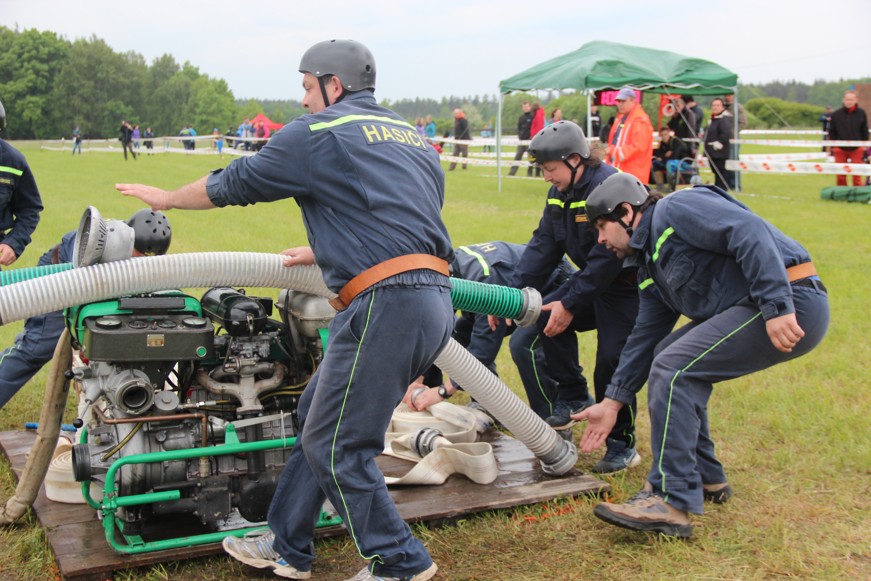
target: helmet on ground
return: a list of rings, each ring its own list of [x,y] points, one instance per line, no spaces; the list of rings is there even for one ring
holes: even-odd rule
[[[171,240],[171,227],[168,219],[163,212],[149,209],[138,210],[126,223],[134,230],[134,249],[147,256],[167,254]]]
[[[328,75],[334,75],[340,79],[345,90],[351,92],[375,88],[376,71],[374,58],[371,52],[361,43],[351,40],[330,40],[315,44],[307,50],[300,61],[299,72],[304,73],[309,73],[318,78]]]
[[[622,172],[611,175],[592,191],[586,202],[586,210],[588,221],[592,224],[598,219],[612,213],[622,204],[627,203],[634,207],[640,206],[648,199],[649,195],[647,188],[634,175]]]
[[[590,158],[590,151],[589,144],[581,128],[576,124],[570,121],[559,121],[538,132],[532,139],[528,152],[529,160],[534,163],[541,163],[549,161],[566,161],[572,154],[576,154],[585,159]]]
[[[5,109],[1,101],[0,103],[0,131],[2,131],[6,126],[6,114]]]

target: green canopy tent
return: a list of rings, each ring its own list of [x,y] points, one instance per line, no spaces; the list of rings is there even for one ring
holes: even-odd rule
[[[574,89],[586,93],[589,107],[592,95],[598,90],[615,90],[628,86],[643,91],[664,94],[720,95],[726,93],[737,94],[737,75],[716,63],[670,52],[604,41],[590,41],[574,51],[543,62],[500,82],[500,96],[496,128],[499,186],[501,191],[501,123],[503,102],[502,95],[517,91]],[[735,135],[738,130],[736,114]]]

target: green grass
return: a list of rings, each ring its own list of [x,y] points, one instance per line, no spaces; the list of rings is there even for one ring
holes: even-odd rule
[[[832,298],[832,323],[826,340],[810,355],[766,371],[717,386],[709,407],[713,435],[736,495],[727,505],[710,507],[707,514],[697,518],[694,539],[684,542],[637,534],[603,524],[591,515],[596,499],[572,499],[470,516],[443,528],[415,527],[441,569],[438,579],[516,580],[557,579],[759,579],[776,578],[867,579],[871,570],[871,433],[866,415],[871,406],[871,351],[867,339],[871,332],[867,314],[871,245],[867,240],[870,206],[820,201],[819,189],[834,182],[834,176],[783,176],[746,174],[741,200],[808,248]],[[115,182],[140,182],[169,187],[184,184],[227,162],[211,157],[172,155],[125,162],[119,153],[76,156],[24,147],[42,191],[46,208],[32,244],[16,266],[32,266],[42,252],[75,227],[86,204],[95,205],[106,217],[126,218],[141,206],[112,189]],[[546,186],[538,179],[504,178],[502,192],[496,190],[495,168],[471,168],[448,173],[444,215],[455,245],[498,239],[525,243],[538,222]],[[296,204],[287,201],[276,204],[202,212],[172,212],[173,252],[232,250],[274,252],[306,242]],[[52,554],[34,517],[29,512],[16,527],[0,530],[0,579],[56,579]],[[116,572],[116,579],[235,579],[256,575],[255,571],[219,556]],[[341,579],[363,566],[347,537],[320,541],[314,573],[318,579]],[[45,369],[0,411],[0,430],[20,430],[23,421],[38,419]],[[621,499],[639,490],[650,462],[648,420],[643,395],[639,404],[639,449],[645,460],[640,468],[612,479],[612,496]],[[523,392],[505,348],[498,361],[502,377],[513,390]],[[595,341],[588,333],[579,344],[582,363],[592,367]],[[5,463],[0,469],[0,486],[7,497],[14,489],[15,479]],[[8,345],[22,326],[20,322],[0,328],[0,345]],[[588,470],[600,454],[582,455],[578,466]],[[71,405],[65,421],[74,418]]]

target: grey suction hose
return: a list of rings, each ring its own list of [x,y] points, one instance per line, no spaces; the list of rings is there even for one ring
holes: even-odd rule
[[[290,288],[311,294],[331,298],[335,296],[324,284],[320,269],[315,266],[284,267],[284,257],[276,254],[226,252],[222,253],[197,253],[143,257],[78,268],[0,287],[0,325],[77,305],[134,294],[139,294],[177,288],[227,286],[242,286],[276,288]]]
[[[534,453],[539,458],[542,470],[549,475],[562,475],[572,469],[577,461],[577,449],[572,443],[564,440],[507,387],[504,383],[482,364],[454,339],[450,339],[446,346],[434,362],[442,371],[462,385],[466,391],[479,402]]]
[[[224,286],[228,285],[291,289],[328,298],[336,296],[324,284],[320,269],[315,266],[284,267],[282,255],[228,252],[184,254],[137,258],[84,267],[0,287],[0,325],[47,312],[96,301],[175,288]],[[572,444],[563,440],[495,376],[453,339],[435,361],[439,367],[460,383],[541,460],[543,470],[550,474],[563,474],[573,467],[578,453]],[[538,313],[523,313],[531,302],[540,306],[540,298],[530,301],[537,293],[519,302],[518,312],[497,314],[523,320],[531,324],[537,319]]]

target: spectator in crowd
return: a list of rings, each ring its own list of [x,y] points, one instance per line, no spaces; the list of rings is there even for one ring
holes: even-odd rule
[[[131,136],[133,148],[138,152],[140,151],[140,142],[141,134],[139,124],[133,124],[133,128]]]
[[[262,120],[258,122],[256,130],[256,137],[258,138],[255,149],[259,152],[265,144],[268,137],[268,130],[265,126],[264,122]]]
[[[550,126],[559,121],[563,118],[561,109],[555,108],[552,112],[550,118],[546,121],[546,126]]]
[[[694,138],[701,138],[702,134],[702,128],[704,117],[704,111],[695,101],[694,97],[691,95],[682,95],[681,97],[686,105],[686,109],[692,112],[695,120],[694,133]],[[693,151],[697,151],[698,147],[694,144],[687,144]]]
[[[823,140],[828,140],[829,126],[832,118],[833,110],[831,106],[827,106],[824,112],[820,114],[818,120],[821,124],[821,128],[823,135]]]
[[[517,133],[519,141],[529,141],[531,133],[532,117],[531,105],[529,101],[522,102],[522,114],[518,117],[517,128]],[[517,150],[514,158],[515,164],[511,166],[509,173],[510,177],[516,175],[520,162],[528,149],[528,144],[518,144]],[[532,166],[527,167],[527,176],[532,176]]]
[[[645,182],[649,179],[652,160],[653,146],[653,129],[649,118],[638,102],[635,90],[625,87],[619,91],[616,97],[617,107],[617,114],[614,124],[611,128],[608,140],[609,148],[609,162],[616,168],[636,176],[640,181]]]
[[[133,128],[127,120],[122,120],[120,128],[120,135],[119,139],[122,145],[122,149],[124,154],[124,160],[128,159],[127,153],[128,149],[134,160],[136,160],[136,154],[132,146],[132,142]]]
[[[493,137],[493,133],[489,122],[485,122],[481,132],[481,137],[484,139],[489,139]],[[494,147],[489,143],[485,142],[482,148],[482,153],[489,153],[494,151]]]
[[[808,353],[823,339],[830,319],[827,293],[806,250],[721,189],[705,186],[680,191],[663,198],[626,173],[609,177],[587,200],[588,219],[598,230],[598,239],[626,263],[639,265],[641,306],[633,329],[602,401],[574,417],[589,422],[579,444],[583,452],[593,451],[607,438],[619,410],[627,406],[647,382],[653,463],[642,491],[624,503],[605,502],[596,507],[593,514],[610,524],[638,531],[653,531],[676,537],[689,537],[693,531],[689,513],[702,514],[704,500],[723,504],[733,494],[722,465],[717,458],[709,429],[708,402],[716,383],[748,375]],[[682,314],[689,322],[674,330]]]
[[[533,118],[530,130],[530,136],[535,137],[545,126],[545,109],[537,102],[532,105],[531,110]],[[534,169],[535,177],[541,177],[541,168],[530,159],[530,164]]]
[[[687,107],[685,101],[681,98],[676,98],[671,100],[673,106],[675,111],[668,123],[673,135],[692,148],[694,143],[693,139],[697,137],[695,113]]]
[[[426,137],[425,121],[423,117],[418,117],[415,124],[415,128],[421,137]]]
[[[591,136],[600,137],[602,126],[602,121],[598,110],[598,106],[594,104],[591,104],[588,114],[585,115],[582,129]]]
[[[459,157],[468,158],[468,148],[469,146],[467,142],[471,140],[471,132],[469,123],[462,109],[456,108],[453,113],[454,117],[454,156]],[[449,165],[449,171],[453,171],[458,163],[455,161]],[[467,169],[467,164],[463,163],[463,170]]]
[[[193,126],[188,126],[188,134],[192,139],[189,140],[189,149],[193,152],[196,148],[196,138],[198,134]]]
[[[368,564],[355,579],[399,578],[426,581],[439,569],[399,514],[374,459],[383,451],[385,432],[396,404],[400,402],[409,384],[431,366],[450,338],[454,319],[447,268],[454,251],[440,212],[444,201],[444,175],[438,155],[409,127],[402,141],[392,138],[406,121],[394,112],[379,105],[374,97],[376,66],[370,51],[356,41],[336,40],[317,43],[303,55],[299,68],[303,75],[303,106],[311,113],[292,120],[258,155],[236,158],[227,167],[171,192],[140,184],[117,184],[119,190],[157,208],[211,209],[217,206],[254,204],[293,198],[301,206],[311,246],[284,250],[286,266],[318,264],[327,286],[340,295],[331,303],[341,309],[330,324],[330,344],[325,357],[304,390],[299,403],[299,431],[268,511],[269,530],[260,535],[224,538],[223,547],[234,559],[288,578],[310,579],[314,552],[315,524],[327,497],[338,512],[355,546]],[[274,227],[287,228],[278,220]]]
[[[530,406],[542,419],[552,416],[556,393],[556,383],[548,377],[541,342],[537,340],[537,330],[533,327],[517,327],[500,320],[495,330],[489,327],[487,315],[463,311],[457,318],[454,326],[453,337],[483,364],[496,374],[495,362],[505,336],[511,335],[510,349],[526,392]],[[507,286],[526,246],[500,241],[457,247],[450,275],[454,277],[471,281]],[[422,410],[433,404],[451,397],[460,387],[448,378],[444,379],[440,370],[433,366],[423,377],[411,385],[403,401],[412,408]],[[543,293],[549,293],[560,287],[577,270],[564,258],[545,283]],[[430,388],[417,394],[412,403],[412,395],[421,387]]]
[[[854,141],[867,142],[869,138],[869,128],[866,112],[858,106],[858,98],[855,91],[846,91],[843,98],[843,106],[833,113],[829,127],[829,139],[833,141]],[[832,153],[836,163],[842,164],[849,163],[864,163],[864,155],[865,147],[849,145],[832,147]],[[838,186],[847,186],[847,181],[846,175],[840,174],[836,178]],[[852,186],[861,186],[861,177],[853,174]]]
[[[24,324],[24,329],[15,339],[13,344],[0,352],[0,409],[52,358],[58,341],[66,325],[62,310],[27,318]],[[169,222],[162,212],[156,212],[149,209],[143,209],[136,212],[127,223],[134,231],[134,244],[132,256],[159,255],[166,254],[171,240],[171,232]],[[43,254],[39,259],[37,265],[42,266],[72,262],[76,238],[76,231],[71,231],[64,235],[60,242]]]
[[[747,128],[747,118],[745,108],[738,102],[737,109],[738,130],[742,131]],[[735,95],[732,93],[723,94],[723,102],[726,110],[734,117],[735,113],[733,105],[735,104]]]
[[[4,140],[0,138],[0,266],[5,267],[14,263],[21,255],[31,240],[31,236],[38,224],[43,207],[40,194],[32,172],[25,158],[19,151]],[[7,119],[5,109],[0,101],[0,133],[7,127]]]
[[[425,133],[427,138],[432,141],[436,138],[437,129],[436,124],[431,115],[426,115]]]
[[[72,132],[73,144],[72,155],[76,155],[77,150],[80,156],[82,151],[82,132],[77,124]]]
[[[725,107],[723,100],[719,98],[713,98],[711,105],[711,119],[705,134],[705,153],[709,160],[715,177],[715,185],[725,190],[734,188],[734,172],[726,169],[726,162],[729,157],[731,141],[734,129],[734,123],[732,115]]]
[[[558,430],[570,430],[576,421],[570,415],[603,398],[638,311],[638,296],[635,265],[624,267],[623,261],[597,242],[595,232],[588,227],[585,206],[588,196],[609,176],[618,171],[591,155],[589,145],[580,127],[570,121],[561,121],[534,136],[529,149],[529,157],[542,166],[545,181],[550,184],[542,217],[515,270],[511,287],[532,287],[544,292],[544,283],[566,255],[581,269],[556,290],[543,295],[542,315],[537,323],[549,376],[557,383],[557,399],[552,415],[544,421]],[[607,437],[607,453],[591,470],[596,473],[613,473],[639,464],[641,460],[635,448],[634,403],[622,409],[616,424]],[[595,399],[590,395],[587,381],[579,364],[577,332],[594,331],[597,343],[594,374]]]
[[[653,180],[658,189],[663,189],[667,178],[669,184],[673,184],[672,175],[679,171],[680,164],[680,160],[687,155],[688,150],[683,141],[673,135],[672,130],[668,127],[664,127],[659,131],[660,139],[659,145],[654,151],[654,155],[652,164]]]
[[[213,130],[213,144],[217,151],[221,159],[223,159],[223,155],[222,153],[224,141],[223,140],[223,136],[216,126]]]
[[[821,140],[825,141],[829,140],[829,127],[831,120],[833,110],[831,106],[827,106],[824,111],[818,118],[818,120],[821,124],[822,136]],[[829,147],[823,145],[822,150],[823,152],[829,151]]]
[[[144,142],[148,155],[153,155],[153,142],[154,134],[151,127],[146,127],[143,137],[145,138]]]

